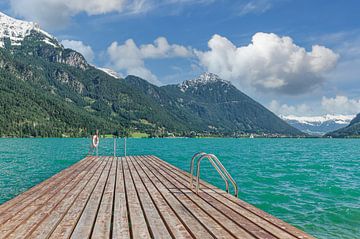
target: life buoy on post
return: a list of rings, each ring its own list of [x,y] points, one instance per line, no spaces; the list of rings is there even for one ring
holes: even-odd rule
[[[92,144],[93,148],[97,148],[99,144],[99,137],[96,133],[96,135],[93,135],[92,140]]]

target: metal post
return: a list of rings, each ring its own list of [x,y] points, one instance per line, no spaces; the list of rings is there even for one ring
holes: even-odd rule
[[[114,138],[114,157],[116,157],[116,135]]]
[[[127,148],[126,141],[126,137],[124,137],[124,155],[126,158],[127,152],[126,153],[127,149],[126,146]]]
[[[99,130],[97,128],[96,133],[96,134],[100,142]],[[99,144],[96,146],[96,156],[99,156],[98,150]]]
[[[190,166],[190,185],[191,189],[193,187],[193,183],[194,169],[194,162],[197,158],[198,156],[202,156],[206,154],[205,152],[199,152],[195,154],[194,155],[192,158]]]

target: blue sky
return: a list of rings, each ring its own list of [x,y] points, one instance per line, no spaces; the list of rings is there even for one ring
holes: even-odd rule
[[[11,16],[37,22],[46,30],[62,41],[65,46],[73,48],[81,52],[95,65],[112,69],[124,76],[128,74],[136,74],[156,84],[172,84],[193,78],[204,71],[210,71],[225,79],[233,82],[238,88],[279,114],[309,115],[332,114],[355,114],[360,112],[360,2],[356,0],[326,0],[242,0],[238,1],[222,0],[170,0],[166,1],[150,0],[109,0],[103,1],[91,0],[5,0],[0,3],[0,9]]]

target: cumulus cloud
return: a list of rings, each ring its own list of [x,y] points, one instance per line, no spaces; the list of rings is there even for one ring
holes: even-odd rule
[[[123,44],[119,44],[118,42],[114,42],[108,47],[107,52],[109,56],[109,64],[114,70],[122,72],[124,71],[128,74],[135,75],[143,78],[147,80],[152,83],[159,85],[160,83],[157,78],[150,70],[146,68],[144,60],[149,59],[177,58],[184,58],[189,57],[193,55],[192,50],[183,46],[175,44],[169,44],[166,38],[160,37],[155,40],[153,44],[146,44],[139,46],[137,46],[133,39],[129,39]]]
[[[323,97],[321,103],[321,105],[326,112],[334,114],[347,114],[351,115],[352,114],[354,115],[360,113],[360,99],[358,100],[354,99],[350,99],[347,97],[338,95],[337,97],[331,98]]]
[[[295,44],[290,37],[281,37],[272,33],[260,33],[255,34],[252,38],[252,42],[248,45],[238,47],[226,38],[219,35],[214,35],[208,43],[209,51],[195,51],[198,57],[201,65],[205,67],[209,71],[218,74],[225,79],[233,81],[236,85],[254,87],[259,90],[268,91],[273,91],[288,94],[300,94],[308,91],[322,83],[324,80],[323,74],[334,68],[338,60],[339,56],[331,50],[323,46],[313,45],[311,51],[306,51],[306,49]]]
[[[84,44],[82,41],[70,40],[64,40],[60,42],[64,47],[72,49],[82,54],[89,63],[93,62],[94,58],[94,53],[92,49],[89,45]]]
[[[277,101],[273,99],[269,105],[269,109],[273,112],[278,115],[286,115],[284,116],[291,115],[295,115],[300,116],[309,115],[311,109],[308,105],[304,104],[295,105],[281,104]]]
[[[333,115],[355,115],[360,113],[360,99],[351,99],[346,96],[338,95],[338,96],[329,98],[324,96],[321,100],[322,101],[314,102],[312,106],[306,104],[302,104],[294,105],[282,104],[275,100],[271,101],[271,103],[267,107],[277,115],[282,115],[309,116],[330,114]]]

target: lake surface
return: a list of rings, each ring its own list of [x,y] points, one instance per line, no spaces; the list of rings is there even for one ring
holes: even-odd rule
[[[237,182],[240,188],[239,197],[244,200],[282,219],[319,238],[360,238],[360,140],[354,139],[185,139],[127,139],[127,155],[153,154],[184,170],[188,171],[191,157],[195,152],[202,151],[216,154]],[[0,139],[0,204],[1,204],[83,158],[89,149],[90,139]],[[202,178],[219,187],[224,188],[223,182],[211,165],[205,163],[202,167]],[[113,139],[103,139],[100,143],[100,155],[113,155]],[[123,154],[123,141],[118,139],[118,155]]]

